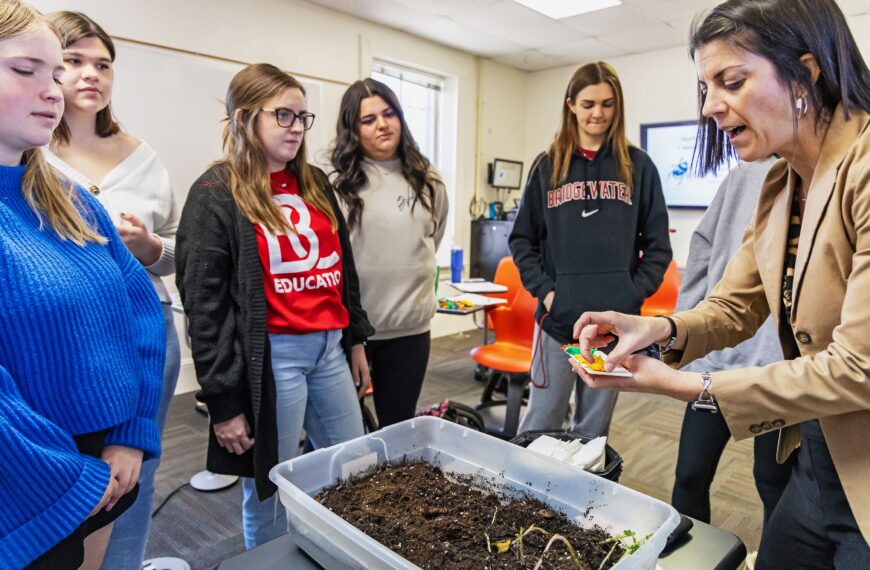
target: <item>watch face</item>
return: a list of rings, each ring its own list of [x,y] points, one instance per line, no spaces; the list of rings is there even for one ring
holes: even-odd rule
[[[693,411],[702,411],[712,413],[718,413],[719,409],[718,404],[713,401],[700,401],[693,402],[691,405]]]

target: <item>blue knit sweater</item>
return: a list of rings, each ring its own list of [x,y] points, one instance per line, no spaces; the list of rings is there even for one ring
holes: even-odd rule
[[[24,167],[0,167],[0,568],[18,568],[28,564],[78,527],[101,498],[111,476],[106,462],[79,454],[72,436],[110,428],[105,443],[144,449],[146,457],[159,454],[160,436],[155,418],[160,397],[165,351],[165,333],[161,305],[144,270],[126,249],[107,214],[93,197],[79,189],[83,214],[108,241],[105,245],[90,243],[83,247],[59,238],[49,226],[40,229],[40,219],[25,200],[21,190]]]

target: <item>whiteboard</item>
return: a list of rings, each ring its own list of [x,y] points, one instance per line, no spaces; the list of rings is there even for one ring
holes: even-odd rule
[[[112,100],[113,112],[124,130],[150,144],[169,171],[178,203],[182,205],[191,185],[210,164],[221,157],[221,137],[225,112],[224,101],[230,80],[244,65],[152,46],[145,46],[119,39],[115,40],[116,52],[115,79]],[[322,103],[322,82],[296,76],[306,89],[308,110],[316,115],[314,127],[306,133],[309,162],[325,148],[331,136],[327,136],[329,125],[320,112]]]

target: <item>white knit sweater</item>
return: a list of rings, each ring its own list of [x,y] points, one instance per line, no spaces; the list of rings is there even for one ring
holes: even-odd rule
[[[111,170],[99,185],[65,162],[46,148],[44,154],[49,164],[67,178],[94,194],[117,225],[121,222],[120,214],[132,214],[142,220],[148,231],[158,236],[163,244],[163,251],[159,259],[153,264],[145,267],[157,293],[163,303],[171,302],[168,291],[161,278],[175,273],[175,238],[181,211],[170,186],[169,173],[152,148],[143,141],[135,150]]]

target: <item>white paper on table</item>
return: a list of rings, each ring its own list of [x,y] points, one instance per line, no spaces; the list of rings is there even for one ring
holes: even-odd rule
[[[458,282],[460,283],[450,282],[451,286],[465,293],[500,293],[507,292],[508,288],[507,286],[485,281],[481,282]]]

